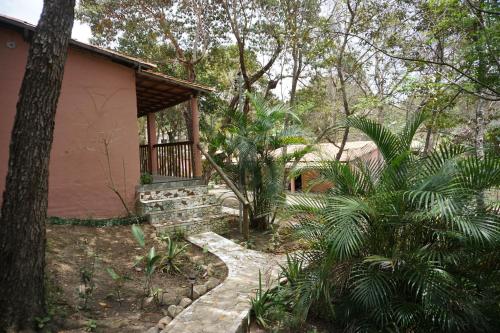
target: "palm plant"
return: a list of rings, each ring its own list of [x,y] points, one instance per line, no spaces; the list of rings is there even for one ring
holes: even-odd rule
[[[225,146],[227,151],[237,158],[237,164],[228,164],[224,167],[235,179],[243,193],[251,204],[250,211],[250,220],[253,227],[266,229],[273,218],[274,209],[279,202],[283,189],[283,172],[286,159],[277,155],[274,151],[289,144],[298,143],[303,143],[304,139],[297,127],[290,126],[285,129],[283,124],[287,115],[294,116],[286,105],[281,103],[271,103],[260,96],[249,94],[251,113],[247,114],[239,112],[234,112],[232,125],[228,130]]]
[[[303,197],[292,207],[302,223],[295,227],[295,235],[305,240],[310,248],[301,254],[302,261],[309,263],[291,287],[295,313],[303,319],[314,309],[327,310],[327,317],[343,328],[354,331],[388,330],[410,332],[437,331],[460,332],[494,331],[500,317],[500,268],[499,253],[500,229],[499,206],[481,200],[483,191],[500,186],[500,160],[493,155],[481,159],[460,146],[445,145],[425,157],[411,152],[410,145],[417,130],[426,117],[418,113],[399,134],[394,134],[379,124],[367,119],[354,117],[347,120],[347,124],[362,131],[374,141],[383,158],[349,165],[335,161],[324,162],[320,171],[323,180],[331,182],[334,186],[329,192],[318,198]]]
[[[161,257],[160,261],[160,265],[164,272],[168,273],[175,272],[180,272],[178,261],[180,256],[186,252],[188,244],[181,245],[169,236],[167,235],[160,235],[160,240],[165,243],[165,253]]]

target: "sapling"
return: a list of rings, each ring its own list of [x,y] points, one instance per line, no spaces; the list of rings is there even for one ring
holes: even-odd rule
[[[153,275],[156,269],[161,256],[157,254],[155,248],[151,247],[145,256],[138,256],[134,265],[135,266],[145,260],[144,277],[144,281],[143,288],[145,297],[150,295],[151,291],[151,283]],[[144,234],[141,228],[136,225],[132,225],[132,233],[137,242],[141,248],[146,249],[145,239]]]
[[[81,264],[79,271],[80,279],[80,284],[78,288],[77,287],[78,296],[81,302],[80,308],[84,310],[88,308],[89,301],[92,297],[93,292],[95,287],[94,276],[96,266],[98,259],[98,255],[96,247],[93,251],[90,247],[88,239],[83,239],[83,242],[78,244],[83,253]]]
[[[121,292],[124,284],[127,281],[131,278],[127,275],[122,275],[116,272],[113,268],[109,267],[105,270],[107,270],[107,272],[113,280],[115,285],[114,290],[114,295],[116,299],[120,304],[121,306],[122,299],[123,301]]]

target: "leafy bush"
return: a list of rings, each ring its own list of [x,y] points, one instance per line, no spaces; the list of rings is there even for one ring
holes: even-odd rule
[[[323,179],[336,185],[327,194],[317,197],[303,197],[292,207],[302,222],[295,227],[295,235],[306,241],[309,249],[300,254],[301,260],[308,263],[308,267],[297,271],[297,263],[288,262],[283,275],[290,275],[289,298],[292,314],[303,321],[312,313],[334,321],[336,326],[348,331],[463,332],[494,332],[500,325],[500,224],[498,204],[483,200],[483,191],[500,186],[500,160],[496,155],[478,159],[473,152],[454,145],[443,146],[425,157],[410,153],[410,145],[415,133],[425,118],[420,114],[408,122],[402,133],[396,135],[377,123],[361,118],[347,119],[348,125],[362,131],[376,143],[383,158],[348,165],[334,161],[325,162],[319,171]]]
[[[305,143],[301,131],[298,127],[291,124],[285,129],[284,125],[285,119],[293,120],[297,118],[285,104],[266,101],[263,96],[248,94],[252,112],[251,116],[240,112],[235,112],[232,116],[233,123],[228,127],[223,149],[230,155],[234,156],[237,160],[236,164],[232,162],[224,164],[225,171],[232,177],[234,182],[238,184],[244,195],[250,203],[249,213],[251,226],[262,230],[267,229],[274,219],[277,206],[282,203],[282,199],[284,176],[283,172],[287,157],[276,156],[275,150],[294,143]]]
[[[140,183],[143,185],[148,184],[152,184],[153,182],[153,176],[151,174],[147,173],[142,173],[140,177]]]

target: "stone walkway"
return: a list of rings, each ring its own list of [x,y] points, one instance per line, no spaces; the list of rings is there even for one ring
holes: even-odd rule
[[[255,291],[258,287],[259,269],[262,273],[263,285],[275,283],[279,270],[279,262],[285,258],[247,249],[213,232],[207,232],[188,237],[189,241],[198,246],[206,249],[220,258],[228,266],[228,277],[218,286],[195,301],[172,320],[163,332],[172,333],[244,333],[247,319],[250,308],[250,299],[255,296]]]

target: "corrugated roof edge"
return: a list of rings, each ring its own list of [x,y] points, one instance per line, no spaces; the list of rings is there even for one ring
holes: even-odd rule
[[[207,93],[213,92],[216,90],[212,87],[206,86],[199,83],[194,82],[178,78],[161,73],[148,70],[141,70],[136,73],[141,74],[150,77],[176,84],[180,86],[183,86],[190,89],[193,89]]]
[[[70,41],[70,45],[109,57],[110,58],[121,62],[131,67],[138,68],[140,67],[150,69],[154,69],[158,67],[156,65],[137,58],[133,57],[114,51],[100,47],[85,43],[72,39]],[[0,22],[10,26],[28,30],[33,31],[35,30],[36,26],[24,21],[2,14],[0,14]]]

